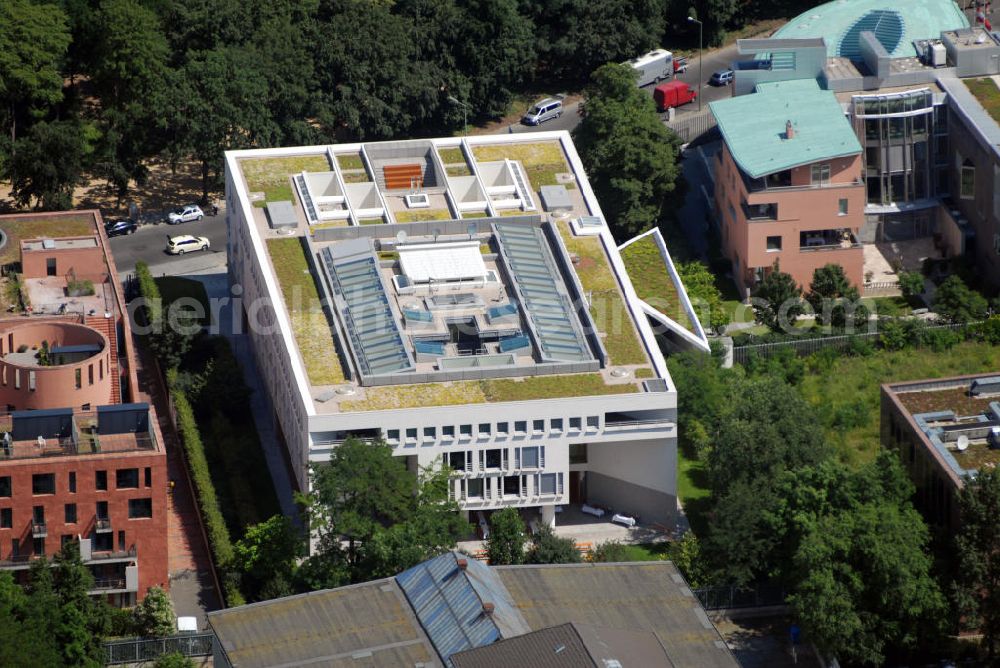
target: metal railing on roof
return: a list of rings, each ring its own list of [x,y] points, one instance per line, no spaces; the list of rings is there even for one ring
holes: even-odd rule
[[[168,654],[179,653],[186,657],[198,657],[211,656],[213,652],[213,633],[191,633],[176,635],[164,638],[135,638],[110,641],[103,644],[106,665],[138,663],[154,661],[161,656]]]

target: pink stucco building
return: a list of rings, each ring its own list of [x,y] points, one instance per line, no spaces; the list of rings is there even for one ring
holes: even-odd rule
[[[815,269],[831,263],[841,265],[850,281],[859,287],[863,282],[863,249],[856,236],[864,221],[865,194],[862,149],[853,130],[832,92],[820,90],[814,79],[758,85],[756,93],[711,103],[724,141],[715,163],[715,205],[721,231],[723,252],[733,263],[733,275],[745,297],[777,262],[782,270],[790,275],[807,290]]]

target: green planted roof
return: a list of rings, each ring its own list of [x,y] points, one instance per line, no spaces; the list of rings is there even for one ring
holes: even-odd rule
[[[739,167],[753,179],[817,161],[859,154],[862,148],[840,104],[831,91],[821,90],[814,79],[758,84],[756,93],[712,102],[710,106],[729,150]],[[786,123],[791,120],[795,135],[788,140],[785,135]]]
[[[800,38],[823,38],[826,42],[829,56],[840,56],[856,60],[860,58],[858,39],[862,31],[872,31],[892,58],[917,56],[913,43],[917,39],[939,38],[942,31],[969,27],[967,19],[954,0],[835,0],[808,10],[790,21],[773,34],[773,38],[789,39]]]

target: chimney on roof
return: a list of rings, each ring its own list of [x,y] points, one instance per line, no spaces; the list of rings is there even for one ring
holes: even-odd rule
[[[484,602],[482,607],[483,613],[487,617],[492,617],[495,607],[492,602]]]
[[[791,139],[795,137],[795,132],[793,124],[791,120],[787,120],[785,128],[785,139]]]
[[[467,559],[463,558],[458,558],[456,561],[459,570],[464,571],[468,568],[468,563]]]

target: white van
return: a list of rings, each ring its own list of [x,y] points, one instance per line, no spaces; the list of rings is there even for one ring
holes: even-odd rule
[[[653,83],[658,83],[662,80],[669,79],[674,73],[672,52],[664,49],[657,49],[622,64],[630,66],[637,72],[637,84],[640,88]]]
[[[562,115],[562,100],[553,98],[547,98],[534,104],[523,117],[520,121],[526,125],[539,125],[546,121],[557,118]]]

